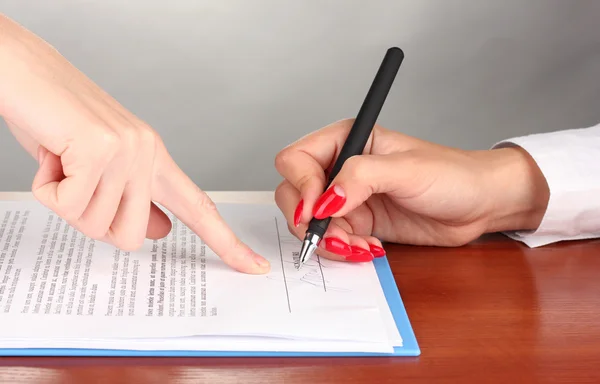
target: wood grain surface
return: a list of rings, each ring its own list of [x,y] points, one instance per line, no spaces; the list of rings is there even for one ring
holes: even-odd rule
[[[422,350],[420,357],[318,358],[13,358],[0,358],[0,383],[287,383],[496,383],[600,383],[600,241],[567,242],[535,249],[531,249],[499,235],[492,235],[461,248],[436,248],[387,245],[388,255],[397,283]]]

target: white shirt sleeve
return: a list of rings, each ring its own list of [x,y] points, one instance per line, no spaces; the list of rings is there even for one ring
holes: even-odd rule
[[[496,144],[493,148],[497,148],[516,145],[527,151],[534,159],[546,179],[550,193],[547,210],[539,227],[533,231],[518,231],[505,233],[508,237],[522,242],[531,247],[536,247],[565,240],[587,239],[600,237],[600,124],[592,127],[529,135],[505,140]]]

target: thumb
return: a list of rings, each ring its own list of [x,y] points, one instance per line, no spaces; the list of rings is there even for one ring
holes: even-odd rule
[[[367,155],[353,156],[346,161],[337,175],[332,181],[328,189],[317,200],[313,209],[314,218],[321,219],[329,217],[341,217],[347,214],[362,204],[373,194],[391,192],[405,184],[410,177],[415,174],[414,167],[407,166],[407,156],[403,152],[387,155]]]
[[[46,194],[50,192],[47,190],[48,185],[54,185],[56,184],[65,178],[62,167],[61,159],[41,145],[37,149],[37,158],[39,165],[39,167],[32,184],[32,189],[41,200],[45,200]],[[42,189],[44,193],[39,193]]]
[[[53,153],[49,151],[44,147],[40,145],[37,151],[37,158],[39,165],[39,167],[32,184],[32,191],[35,197],[45,206],[52,210],[56,210],[56,193],[58,184],[65,178],[62,167],[61,159]]]

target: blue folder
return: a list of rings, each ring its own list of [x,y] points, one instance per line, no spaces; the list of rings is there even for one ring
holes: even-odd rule
[[[420,350],[405,308],[398,290],[389,264],[386,257],[380,257],[373,261],[387,301],[403,341],[403,346],[395,348],[393,353],[366,353],[344,352],[316,352],[312,353],[302,352],[258,352],[236,351],[198,351],[156,350],[120,350],[98,349],[52,349],[48,348],[18,349],[0,349],[0,356],[72,356],[123,357],[310,357],[359,356],[420,356]]]

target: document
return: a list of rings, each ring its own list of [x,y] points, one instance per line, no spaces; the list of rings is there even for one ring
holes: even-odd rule
[[[272,270],[266,275],[248,275],[233,270],[222,262],[202,240],[168,212],[174,226],[165,239],[146,241],[141,249],[134,252],[124,252],[112,246],[86,237],[36,201],[0,201],[0,323],[0,348],[90,348],[144,350],[153,349],[248,351],[329,351],[390,352],[402,342],[372,263],[348,263],[331,261],[316,256],[298,272],[294,266],[300,247],[300,241],[289,233],[284,217],[274,204],[218,204],[218,210],[237,235],[254,250],[270,261]]]

